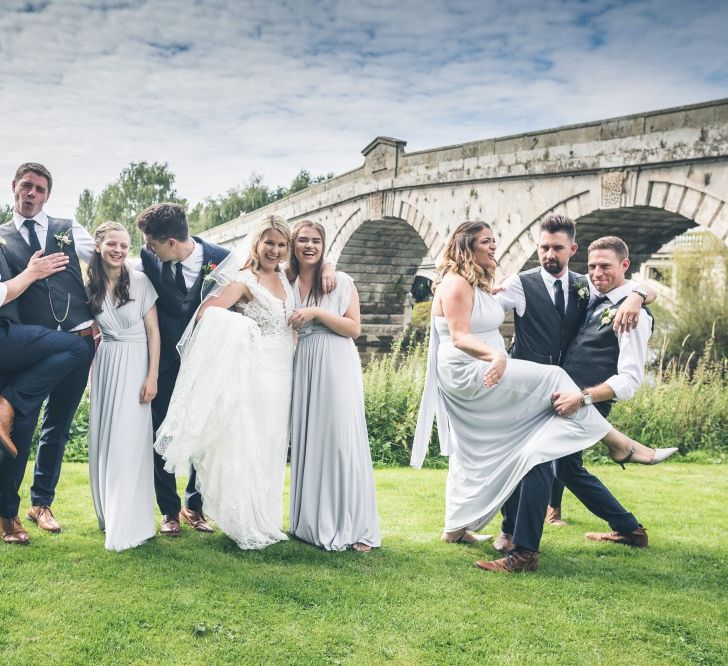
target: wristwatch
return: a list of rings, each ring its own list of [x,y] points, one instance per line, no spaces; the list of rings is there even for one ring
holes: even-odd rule
[[[582,391],[581,405],[584,406],[592,405],[593,403],[593,399],[590,393],[586,390]]]
[[[638,286],[637,286],[632,289],[632,292],[637,294],[642,297],[643,303],[646,302],[647,296],[648,295],[646,290]]]

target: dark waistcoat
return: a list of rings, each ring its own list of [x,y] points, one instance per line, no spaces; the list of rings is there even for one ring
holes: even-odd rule
[[[19,315],[17,307],[17,301],[15,300],[0,306],[0,325],[7,322],[16,324],[20,323]],[[12,278],[12,273],[3,253],[1,246],[0,249],[0,281],[6,281]]]
[[[601,317],[601,311],[592,317],[590,321],[585,321],[568,350],[563,367],[572,379],[581,389],[599,385],[618,372],[619,344],[617,335],[613,330],[611,322],[602,324]],[[600,403],[600,411],[605,417],[611,409],[612,403]],[[616,310],[627,297],[613,305],[608,303],[607,307]]]
[[[526,308],[523,317],[515,315],[515,341],[510,355],[514,358],[545,364],[562,365],[569,345],[576,335],[583,321],[588,299],[579,299],[574,286],[576,275],[569,272],[569,297],[565,315],[562,319],[557,310],[540,273],[540,267],[519,273],[526,301]]]
[[[87,298],[82,277],[80,264],[73,241],[72,221],[49,217],[45,251],[45,255],[61,251],[71,259],[65,270],[59,272],[45,279],[34,282],[17,300],[19,315],[22,323],[40,325],[48,328],[69,331],[86,321],[93,319],[86,304]],[[20,234],[15,226],[15,222],[11,221],[0,227],[0,236],[6,241],[2,249],[14,277],[25,269],[33,253],[28,244]],[[61,248],[56,238],[60,234],[67,234],[71,242]]]

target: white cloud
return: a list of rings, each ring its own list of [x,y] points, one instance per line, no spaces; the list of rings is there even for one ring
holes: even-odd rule
[[[269,184],[286,184],[301,167],[316,173],[347,170],[361,164],[360,150],[379,133],[406,139],[409,151],[726,96],[728,76],[722,29],[728,22],[728,6],[721,2],[596,1],[574,2],[360,1],[283,2],[276,0],[235,2],[54,0],[46,2],[5,2],[0,9],[0,86],[3,91],[3,121],[0,125],[0,169],[9,184],[15,165],[30,159],[45,162],[57,179],[49,211],[70,216],[82,188],[98,191],[133,160],[167,161],[177,177],[178,192],[193,202],[244,183],[252,172],[263,173]]]

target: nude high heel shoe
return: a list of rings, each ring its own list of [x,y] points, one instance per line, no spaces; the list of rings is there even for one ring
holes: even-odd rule
[[[670,447],[668,448],[658,448],[654,449],[654,457],[648,462],[634,461],[634,464],[655,465],[663,462],[680,450],[676,447]],[[621,466],[623,470],[625,463],[633,462],[632,457],[636,449],[636,444],[633,444],[629,454],[621,460],[611,459]]]

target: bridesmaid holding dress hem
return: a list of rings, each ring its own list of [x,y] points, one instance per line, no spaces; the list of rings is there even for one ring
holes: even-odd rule
[[[350,276],[339,272],[336,286],[331,293],[324,295],[321,274],[325,245],[325,229],[312,221],[302,221],[293,226],[291,271],[295,279],[293,288],[297,309],[289,320],[299,337],[294,359],[291,422],[291,462],[290,533],[298,538],[328,550],[344,550],[348,547],[363,553],[380,546],[381,539],[378,520],[373,472],[364,411],[363,383],[360,362],[353,340],[361,332],[358,294]]]
[[[105,530],[105,547],[112,551],[120,551],[140,545],[155,535],[151,399],[156,396],[160,345],[156,305],[157,293],[144,273],[129,268],[125,263],[131,241],[123,225],[107,221],[95,231],[95,253],[87,269],[89,305],[101,332],[102,339],[95,358],[92,372],[89,429],[89,467],[92,495],[100,529]]]

